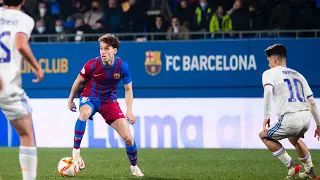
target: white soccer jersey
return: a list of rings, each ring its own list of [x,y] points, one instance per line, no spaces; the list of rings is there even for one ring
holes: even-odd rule
[[[265,86],[269,85],[273,86],[273,99],[275,107],[277,112],[277,116],[281,116],[287,113],[308,110],[309,108],[307,101],[307,98],[313,95],[313,94],[306,80],[303,75],[296,71],[287,67],[277,66],[277,67],[267,70],[263,73],[262,79],[264,87]]]
[[[29,16],[21,11],[12,9],[0,8],[0,77],[2,78],[4,85],[4,90],[0,94],[0,98],[6,97],[11,94],[22,94],[23,90],[21,87],[22,84],[20,68],[22,59],[21,55],[15,46],[15,38],[17,33],[21,33],[25,34],[29,37],[34,27],[35,23],[33,19]]]

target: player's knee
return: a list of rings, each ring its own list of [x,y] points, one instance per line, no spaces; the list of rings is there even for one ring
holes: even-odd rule
[[[92,113],[92,109],[89,105],[85,104],[86,105],[81,106],[80,111],[79,119],[84,120],[88,120],[90,117]]]
[[[265,132],[263,131],[262,130],[259,134],[260,139],[262,140],[266,138],[267,136]]]
[[[126,144],[130,146],[132,146],[134,144],[134,140],[132,136],[130,134],[126,134],[128,135],[123,136],[123,139],[125,143]]]
[[[301,144],[303,142],[299,139],[294,137],[289,137],[288,139],[293,146],[296,146]]]
[[[81,111],[80,112],[79,119],[84,120],[88,120],[91,115],[91,110],[83,110]]]
[[[90,116],[89,113],[83,112],[85,113],[80,113],[79,118],[80,119],[84,121],[88,120]]]

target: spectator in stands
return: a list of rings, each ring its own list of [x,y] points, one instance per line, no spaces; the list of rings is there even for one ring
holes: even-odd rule
[[[44,35],[52,33],[47,29],[45,21],[42,19],[38,19],[40,20],[36,21],[36,26],[32,34],[39,35]],[[48,42],[49,40],[49,38],[44,36],[40,37],[38,37],[34,38],[34,41],[37,42]]]
[[[64,11],[68,11],[69,10],[71,12],[73,13],[67,13],[71,15],[66,19],[73,21],[74,21],[79,18],[83,19],[84,15],[88,8],[83,0],[63,0],[66,1],[70,1],[68,2],[72,1],[72,6],[67,9],[64,9]]]
[[[163,22],[163,18],[160,16],[156,16],[154,25],[151,28],[150,32],[155,32],[162,33],[167,31],[167,29],[164,24]],[[154,40],[165,40],[165,35],[154,35]]]
[[[84,22],[90,26],[91,26],[92,29],[95,29],[96,22],[102,18],[103,17],[103,13],[102,8],[101,8],[98,0],[93,0],[91,3],[91,9],[84,14]]]
[[[137,4],[136,0],[129,0],[123,3],[122,2],[123,13],[121,25],[121,32],[143,32],[144,24],[143,19],[144,13],[140,5],[138,4]]]
[[[66,42],[71,40],[71,37],[66,36],[66,34],[71,34],[71,31],[68,31],[68,30],[64,28],[64,24],[62,20],[59,19],[55,21],[55,29],[54,34],[58,35],[56,36],[52,39],[52,41],[57,42]]]
[[[256,5],[254,4],[250,4],[249,7],[249,11],[247,15],[248,15],[248,30],[256,30],[254,31],[262,30],[262,18],[260,14],[261,13],[256,10]]]
[[[296,18],[296,19],[293,20],[297,23],[296,24],[295,28],[298,29],[316,29],[320,28],[320,19],[319,12],[320,12],[317,7],[315,2],[308,0],[304,0],[304,2],[298,3],[299,7]],[[319,1],[320,3],[320,0]]]
[[[150,5],[149,12],[151,11],[155,13],[152,15],[160,15],[162,16],[164,21],[170,21],[172,17],[173,16],[172,11],[169,5],[167,0],[150,0]]]
[[[187,0],[181,0],[180,3],[180,7],[178,8],[177,15],[178,19],[179,17],[180,23],[180,24],[186,27],[190,28],[190,25],[193,19],[193,10],[190,8]]]
[[[45,2],[41,1],[38,4],[38,9],[31,15],[35,21],[39,21],[41,19],[45,21],[46,26],[46,30],[50,32],[52,32],[54,28],[54,24],[55,20],[52,17],[50,13],[47,8],[47,4]]]
[[[103,21],[102,20],[98,20],[95,25],[94,30],[93,28],[93,33],[96,33],[101,34],[105,33],[104,29],[105,30],[103,23]]]
[[[23,7],[23,11],[29,15],[31,15],[38,9],[37,5],[38,7],[38,0],[27,0],[24,5]],[[1,0],[0,1],[1,3]]]
[[[232,30],[232,21],[229,13],[225,13],[223,8],[220,4],[220,6],[218,6],[215,14],[213,14],[213,15],[210,22],[210,32],[212,33],[212,37],[215,37],[215,32],[220,31],[227,32]]]
[[[76,19],[75,31],[74,29],[73,33],[76,34],[75,39],[73,39],[77,42],[82,41],[86,41],[91,39],[88,37],[84,38],[83,35],[86,34],[91,33],[91,27],[89,25],[85,24],[83,19],[79,18]]]
[[[231,15],[232,22],[232,26],[233,30],[237,31],[241,31],[248,30],[248,15],[247,17],[248,10],[245,8],[244,8],[241,0],[235,0],[234,3],[233,7],[229,12]]]
[[[185,0],[188,2],[188,6],[191,8],[195,8],[198,4],[199,2],[199,0]],[[176,2],[181,3],[181,1],[185,1],[183,0],[176,0]]]
[[[182,25],[180,25],[179,19],[177,17],[173,17],[171,21],[171,25],[168,30],[167,33],[167,40],[186,40],[190,39],[189,34],[189,29]]]
[[[191,28],[195,31],[209,32],[209,27],[210,21],[212,17],[214,11],[208,6],[208,4],[207,0],[200,0],[199,6],[196,7],[195,12],[195,16],[193,22],[193,28]]]
[[[118,0],[109,0],[108,2],[108,6],[104,14],[102,19],[103,19],[104,24],[106,28],[106,32],[111,32],[113,33],[118,31],[119,29],[122,16],[122,9],[117,1]]]
[[[59,0],[51,0],[47,3],[49,3],[48,5],[49,9],[48,9],[52,17],[54,17],[55,20],[62,18],[63,18],[63,14],[61,14],[60,8],[60,4]]]
[[[268,24],[269,29],[286,29],[288,28],[291,16],[291,3],[286,0],[275,0],[275,6],[272,8],[271,13]]]

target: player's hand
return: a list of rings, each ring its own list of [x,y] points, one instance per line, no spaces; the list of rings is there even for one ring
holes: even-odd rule
[[[42,81],[44,77],[44,69],[43,71],[41,67],[40,69],[35,71],[34,74],[35,74],[37,78],[32,80],[33,83],[37,83]]]
[[[125,116],[128,121],[132,124],[134,124],[136,122],[136,118],[135,117],[131,111],[127,111]]]
[[[3,86],[3,84],[1,78],[0,79],[0,92],[2,90]]]
[[[73,112],[76,112],[76,106],[74,102],[73,101],[69,101],[68,104],[69,109]]]
[[[319,142],[320,140],[320,127],[317,127],[316,131],[315,129],[315,134],[314,136],[315,138],[316,136]],[[317,136],[318,136],[319,137],[317,137]]]
[[[267,132],[270,127],[270,119],[265,119],[263,123],[263,128],[264,132]]]

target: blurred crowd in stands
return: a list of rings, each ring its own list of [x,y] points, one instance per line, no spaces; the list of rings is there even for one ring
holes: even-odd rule
[[[26,0],[23,10],[35,20],[36,24],[33,34],[39,35],[58,34],[52,41],[85,41],[83,34],[104,33],[108,32],[114,33],[162,32],[164,34],[153,36],[154,40],[186,40],[192,38],[188,32],[210,32],[209,38],[216,38],[215,32],[253,31],[262,30],[315,29],[320,29],[320,1],[316,0]],[[38,37],[33,41],[42,42],[47,42],[49,37]],[[70,37],[64,36],[67,34],[73,34],[76,36]]]

